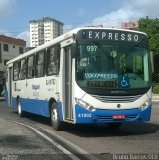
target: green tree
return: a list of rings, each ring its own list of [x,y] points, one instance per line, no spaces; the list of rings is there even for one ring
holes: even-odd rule
[[[145,18],[143,18],[139,19],[138,24],[139,22],[139,26],[138,30],[144,32],[148,35],[149,44],[150,50],[155,52],[159,53],[159,20],[158,18],[152,19],[151,19],[147,17]]]

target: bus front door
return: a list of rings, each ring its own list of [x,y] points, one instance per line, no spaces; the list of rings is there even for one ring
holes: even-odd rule
[[[72,101],[72,62],[71,53],[71,49],[70,47],[66,47],[65,49],[64,47],[64,76],[65,74],[64,79],[65,79],[64,82],[64,109],[65,117],[64,115],[66,122],[67,120],[69,121],[73,121],[73,116]]]
[[[12,107],[12,79],[13,75],[12,77],[13,73],[13,68],[11,67],[9,67],[8,73],[9,71],[8,76],[8,103],[9,107]]]

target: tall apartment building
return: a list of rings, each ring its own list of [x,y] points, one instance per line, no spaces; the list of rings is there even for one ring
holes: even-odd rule
[[[29,22],[30,28],[30,47],[36,47],[41,45],[52,40],[53,39],[63,34],[63,25],[65,25],[61,22],[49,17],[44,17],[43,19],[39,20],[32,20]]]
[[[8,61],[18,56],[19,55],[24,53],[24,49],[26,45],[26,41],[25,41],[21,39],[16,39],[11,37],[3,36],[5,35],[0,35],[0,94],[2,90],[2,85],[3,85],[5,81],[6,65],[7,61]]]

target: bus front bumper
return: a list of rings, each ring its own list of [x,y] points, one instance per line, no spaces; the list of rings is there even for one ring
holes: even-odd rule
[[[78,104],[77,103],[75,107],[76,119],[76,123],[100,123],[123,122],[121,123],[128,122],[137,122],[148,121],[150,120],[151,110],[151,105],[150,105],[145,109],[144,110],[138,109],[134,109],[116,110],[98,109],[93,110],[95,111],[90,111],[82,107]]]

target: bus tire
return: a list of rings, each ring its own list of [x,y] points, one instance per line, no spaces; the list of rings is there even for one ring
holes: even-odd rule
[[[17,101],[18,113],[19,117],[23,117],[24,116],[24,112],[22,111],[21,102],[20,104],[20,100],[19,97]]]
[[[51,115],[50,113],[51,117],[51,122],[53,129],[58,131],[62,129],[62,122],[60,121],[58,107],[57,108],[57,103],[55,102],[53,102],[51,108]]]
[[[108,127],[112,129],[117,129],[123,124],[121,122],[117,122],[115,123],[107,123]]]

